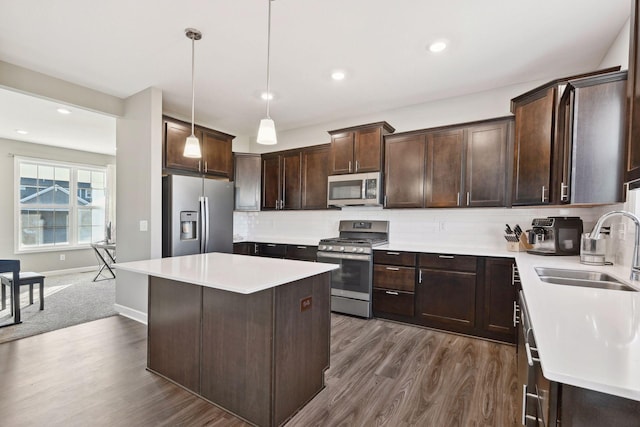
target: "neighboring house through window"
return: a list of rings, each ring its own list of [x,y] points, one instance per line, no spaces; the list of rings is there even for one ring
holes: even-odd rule
[[[17,236],[16,251],[21,252],[65,248],[82,247],[105,238],[106,201],[107,193],[105,168],[45,160],[16,157],[16,226]]]

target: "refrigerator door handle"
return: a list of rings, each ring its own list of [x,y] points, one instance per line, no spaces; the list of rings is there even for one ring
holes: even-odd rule
[[[204,196],[205,215],[204,219],[205,229],[206,234],[204,236],[204,253],[209,252],[210,248],[210,226],[209,203],[209,198],[206,196]]]
[[[199,252],[204,254],[205,248],[205,239],[206,233],[205,218],[205,206],[204,197],[200,196],[199,199],[199,230],[200,234],[199,239]]]

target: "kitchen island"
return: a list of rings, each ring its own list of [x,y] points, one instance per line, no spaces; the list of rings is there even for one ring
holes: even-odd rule
[[[263,426],[281,425],[318,393],[324,386],[324,372],[329,366],[330,322],[330,272],[336,265],[216,253],[210,253],[116,264],[116,268],[149,275],[147,368],[253,424]]]

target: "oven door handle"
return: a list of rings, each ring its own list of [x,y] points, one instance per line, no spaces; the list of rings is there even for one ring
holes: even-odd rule
[[[333,259],[345,259],[352,260],[371,261],[371,255],[365,254],[359,254],[361,255],[355,254],[335,253],[329,252],[318,252],[317,257],[318,261],[322,262],[322,258]]]

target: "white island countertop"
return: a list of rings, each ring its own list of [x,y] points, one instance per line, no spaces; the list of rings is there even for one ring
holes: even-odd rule
[[[566,257],[549,257],[520,253],[515,256],[535,338],[543,374],[548,379],[554,381],[640,401],[640,292],[601,289],[552,284],[541,281],[535,271],[535,267],[552,267],[605,272],[633,287],[640,290],[640,282],[629,282],[629,269],[616,266],[591,266],[580,264],[578,256]]]
[[[339,268],[336,264],[319,263],[269,258],[213,252],[211,253],[137,261],[114,264],[119,269],[174,280],[242,294],[250,294],[323,273]]]

